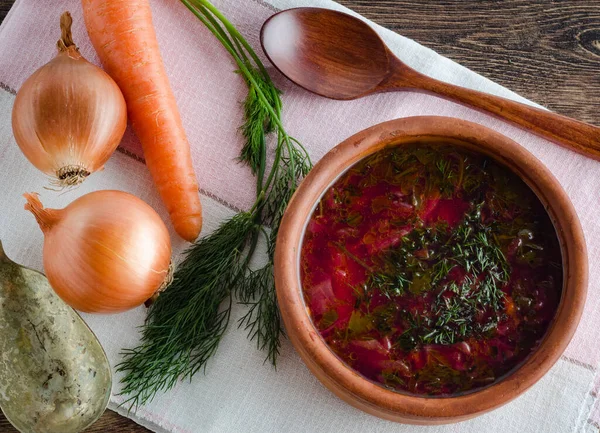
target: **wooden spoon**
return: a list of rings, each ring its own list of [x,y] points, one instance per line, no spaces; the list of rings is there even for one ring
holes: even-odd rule
[[[261,32],[261,43],[266,54],[275,67],[292,81],[309,91],[332,99],[351,100],[379,92],[407,89],[426,91],[489,112],[514,123],[543,137],[600,161],[600,128],[563,116],[504,98],[446,83],[424,75],[407,66],[394,55],[375,31],[365,22],[347,14],[332,10],[317,8],[294,8],[277,13],[266,21]]]

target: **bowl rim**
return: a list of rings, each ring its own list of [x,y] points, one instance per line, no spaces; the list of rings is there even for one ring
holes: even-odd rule
[[[306,365],[324,385],[345,401],[371,414],[395,421],[418,424],[440,424],[465,420],[494,409],[514,399],[538,381],[558,360],[574,335],[583,310],[587,292],[588,266],[586,246],[582,229],[574,207],[558,181],[544,165],[527,150],[509,138],[482,125],[455,118],[436,116],[417,116],[388,121],[358,132],[329,151],[314,167],[301,184],[291,200],[282,220],[277,239],[275,257],[275,280],[277,296],[282,316],[289,338]],[[462,147],[490,156],[513,171],[534,191],[546,209],[555,228],[561,249],[563,265],[563,291],[556,315],[540,345],[518,368],[503,379],[483,389],[464,395],[452,397],[420,397],[396,392],[368,380],[341,361],[326,344],[314,326],[306,310],[300,285],[298,261],[306,223],[312,214],[316,202],[335,180],[350,167],[367,156],[385,147],[406,144],[429,139],[450,141]]]

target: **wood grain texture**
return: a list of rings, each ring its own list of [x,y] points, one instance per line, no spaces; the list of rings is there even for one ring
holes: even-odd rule
[[[600,0],[337,0],[380,24],[421,43],[481,74],[559,113],[600,126]],[[101,419],[86,433],[140,433],[149,431],[108,410]],[[4,18],[14,0],[0,0],[0,20]],[[0,433],[16,433],[0,413]]]
[[[415,0],[337,0],[368,18],[407,37],[415,40],[528,98],[562,114],[600,126],[600,0]]]

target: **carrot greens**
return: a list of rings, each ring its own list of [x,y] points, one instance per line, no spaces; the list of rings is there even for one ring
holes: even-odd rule
[[[153,304],[143,327],[140,346],[124,351],[124,359],[117,369],[124,374],[122,392],[131,408],[151,401],[158,392],[171,389],[180,380],[193,377],[198,371],[205,369],[208,361],[216,351],[230,321],[232,306],[235,300],[247,306],[247,312],[238,323],[267,355],[267,359],[275,365],[284,332],[276,300],[273,271],[275,243],[281,218],[299,182],[308,172],[312,166],[309,155],[301,144],[286,132],[281,121],[282,105],[280,94],[258,56],[237,29],[208,0],[181,0],[184,5],[208,28],[230,54],[248,87],[248,94],[244,104],[244,125],[240,128],[245,141],[239,160],[248,165],[256,177],[256,201],[249,211],[239,213],[221,225],[216,231],[193,244],[175,273],[173,283]],[[249,265],[261,237],[265,238],[267,246],[267,262],[261,269],[251,269]],[[267,138],[272,132],[276,138],[273,164],[267,172]]]

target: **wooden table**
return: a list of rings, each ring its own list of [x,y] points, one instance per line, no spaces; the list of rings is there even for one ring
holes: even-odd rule
[[[600,11],[597,0],[565,0],[558,2],[547,0],[506,0],[493,2],[480,0],[337,0],[380,24],[421,43],[487,77],[559,113],[600,125]],[[115,432],[123,433],[144,432],[149,431],[108,410],[100,421],[86,431],[98,433]],[[4,18],[14,0],[0,0],[0,19]],[[16,432],[0,413],[0,433]]]

